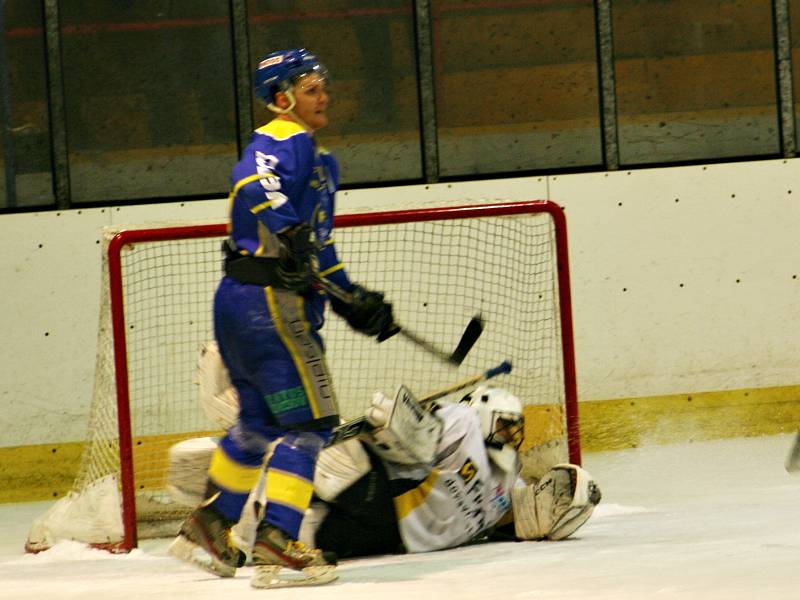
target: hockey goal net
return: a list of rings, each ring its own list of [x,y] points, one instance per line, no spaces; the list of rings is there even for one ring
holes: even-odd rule
[[[454,348],[470,317],[480,312],[486,324],[483,334],[458,370],[437,360],[398,335],[382,344],[351,331],[342,320],[329,312],[323,333],[342,418],[359,417],[376,389],[391,394],[401,382],[421,396],[510,359],[514,370],[494,381],[518,395],[526,406],[526,440],[523,453],[524,475],[535,477],[557,462],[580,463],[565,218],[560,208],[549,200],[337,216],[336,246],[352,280],[385,292],[400,323],[446,350]],[[138,538],[174,535],[188,509],[173,502],[164,488],[168,450],[176,442],[215,430],[198,405],[195,372],[199,347],[213,339],[211,300],[221,274],[220,244],[226,233],[225,224],[183,224],[107,228],[104,237],[103,278],[96,372],[89,431],[78,475],[71,492],[34,523],[28,542],[29,551],[43,550],[64,537],[123,552],[136,546]]]

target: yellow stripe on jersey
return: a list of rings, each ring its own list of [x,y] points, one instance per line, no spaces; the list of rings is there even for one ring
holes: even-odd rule
[[[254,174],[237,181],[228,196],[228,214],[230,215],[233,211],[233,204],[237,195],[241,188],[248,184],[266,177],[259,174]],[[262,203],[251,209],[251,213],[255,214],[271,206],[272,202],[268,201],[263,203]],[[227,233],[230,234],[232,230],[232,224],[230,218],[227,225]]]
[[[402,520],[416,508],[424,503],[426,498],[433,488],[440,474],[438,470],[433,469],[427,478],[416,487],[394,498],[395,508],[398,520]]]
[[[270,199],[257,205],[251,208],[250,211],[254,215],[272,206],[273,203]]]
[[[236,182],[229,195],[229,198],[232,199],[237,195],[241,188],[248,184],[258,180],[262,178],[261,174],[255,173],[257,174],[250,175]]]
[[[255,174],[246,177],[236,182],[236,183],[231,190],[228,197],[228,214],[231,215],[233,211],[233,205],[237,194],[242,187],[252,182],[260,179],[260,174]],[[229,218],[226,229],[228,234],[230,234],[232,230],[232,224]]]
[[[344,266],[341,262],[331,267],[320,272],[319,274],[321,277],[325,277],[344,268]]]
[[[274,502],[291,507],[302,513],[308,508],[311,500],[313,489],[313,484],[309,481],[295,474],[273,469],[267,470],[266,485],[266,495],[267,503]]]
[[[265,287],[265,293],[269,312],[278,334],[283,344],[289,352],[297,370],[308,399],[313,419],[319,418],[320,413],[313,387],[311,383],[307,367],[302,357],[299,353],[295,341],[287,329],[282,317],[274,291],[272,287]],[[306,333],[309,328],[309,324],[303,317],[305,311],[303,298],[296,295],[297,307],[297,317],[301,319]]]
[[[213,453],[210,464],[208,474],[211,480],[222,489],[238,493],[248,493],[254,487],[258,480],[260,473],[260,467],[253,467],[242,465],[237,463],[227,456],[221,448],[217,448]]]

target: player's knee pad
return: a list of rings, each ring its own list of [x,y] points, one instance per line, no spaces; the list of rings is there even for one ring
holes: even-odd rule
[[[293,431],[284,435],[280,443],[285,446],[290,448],[294,451],[315,459],[319,454],[329,434],[329,431]]]
[[[561,540],[572,534],[587,521],[601,498],[601,492],[589,473],[580,467],[568,463],[554,466],[535,484],[525,487],[515,488],[512,492],[512,503],[516,536],[521,539],[538,539]]]
[[[222,438],[221,445],[231,454],[237,454],[242,453],[255,456],[263,455],[281,441],[284,435],[283,431],[273,428],[257,428],[247,423],[242,422],[238,422],[228,430],[227,435]]]

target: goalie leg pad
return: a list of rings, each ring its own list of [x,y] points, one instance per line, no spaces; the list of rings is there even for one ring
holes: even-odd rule
[[[544,539],[561,540],[571,535],[586,522],[601,499],[601,492],[589,473],[580,467],[569,464],[561,464],[554,467],[544,475],[538,483],[512,490],[512,504],[515,526],[515,534],[519,539],[532,540]]]
[[[328,515],[330,511],[329,505],[323,502],[316,501],[312,501],[304,516],[299,533],[298,540],[309,548],[317,548],[316,537],[317,532]]]
[[[339,444],[325,448],[321,451],[317,460],[314,478],[314,493],[323,501],[332,501],[342,492],[370,471],[371,464],[369,456],[358,439],[353,438]]]
[[[236,422],[239,411],[239,399],[238,394],[231,383],[227,369],[224,365],[216,342],[210,342],[201,346],[198,357],[196,379],[198,386],[198,399],[201,407],[207,418],[223,429],[228,429]]]
[[[185,440],[170,447],[169,452],[169,463],[166,484],[166,488],[174,501],[185,506],[195,507],[203,501],[207,483],[207,473],[212,455],[217,446],[218,440],[210,437],[202,437]]]

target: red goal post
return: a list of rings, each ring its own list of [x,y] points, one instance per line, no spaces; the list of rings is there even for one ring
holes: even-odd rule
[[[519,395],[526,407],[526,444],[523,451],[524,474],[534,478],[557,461],[581,464],[566,225],[563,209],[548,200],[340,215],[335,218],[337,249],[353,280],[386,293],[400,322],[445,348],[454,346],[470,317],[480,311],[487,327],[459,370],[439,363],[398,337],[381,344],[353,332],[331,313],[322,332],[343,418],[361,415],[375,389],[390,393],[402,382],[421,395],[508,359],[514,364],[513,372],[492,382]],[[163,489],[166,455],[170,444],[214,430],[198,407],[192,377],[198,344],[212,340],[211,309],[213,291],[221,275],[220,241],[226,236],[226,224],[212,223],[125,227],[108,233],[103,267],[108,286],[102,297],[96,380],[90,418],[90,431],[72,495],[78,498],[105,477],[118,489],[122,532],[92,534],[82,541],[124,552],[136,546],[139,537],[173,534],[187,507],[175,507]]]

